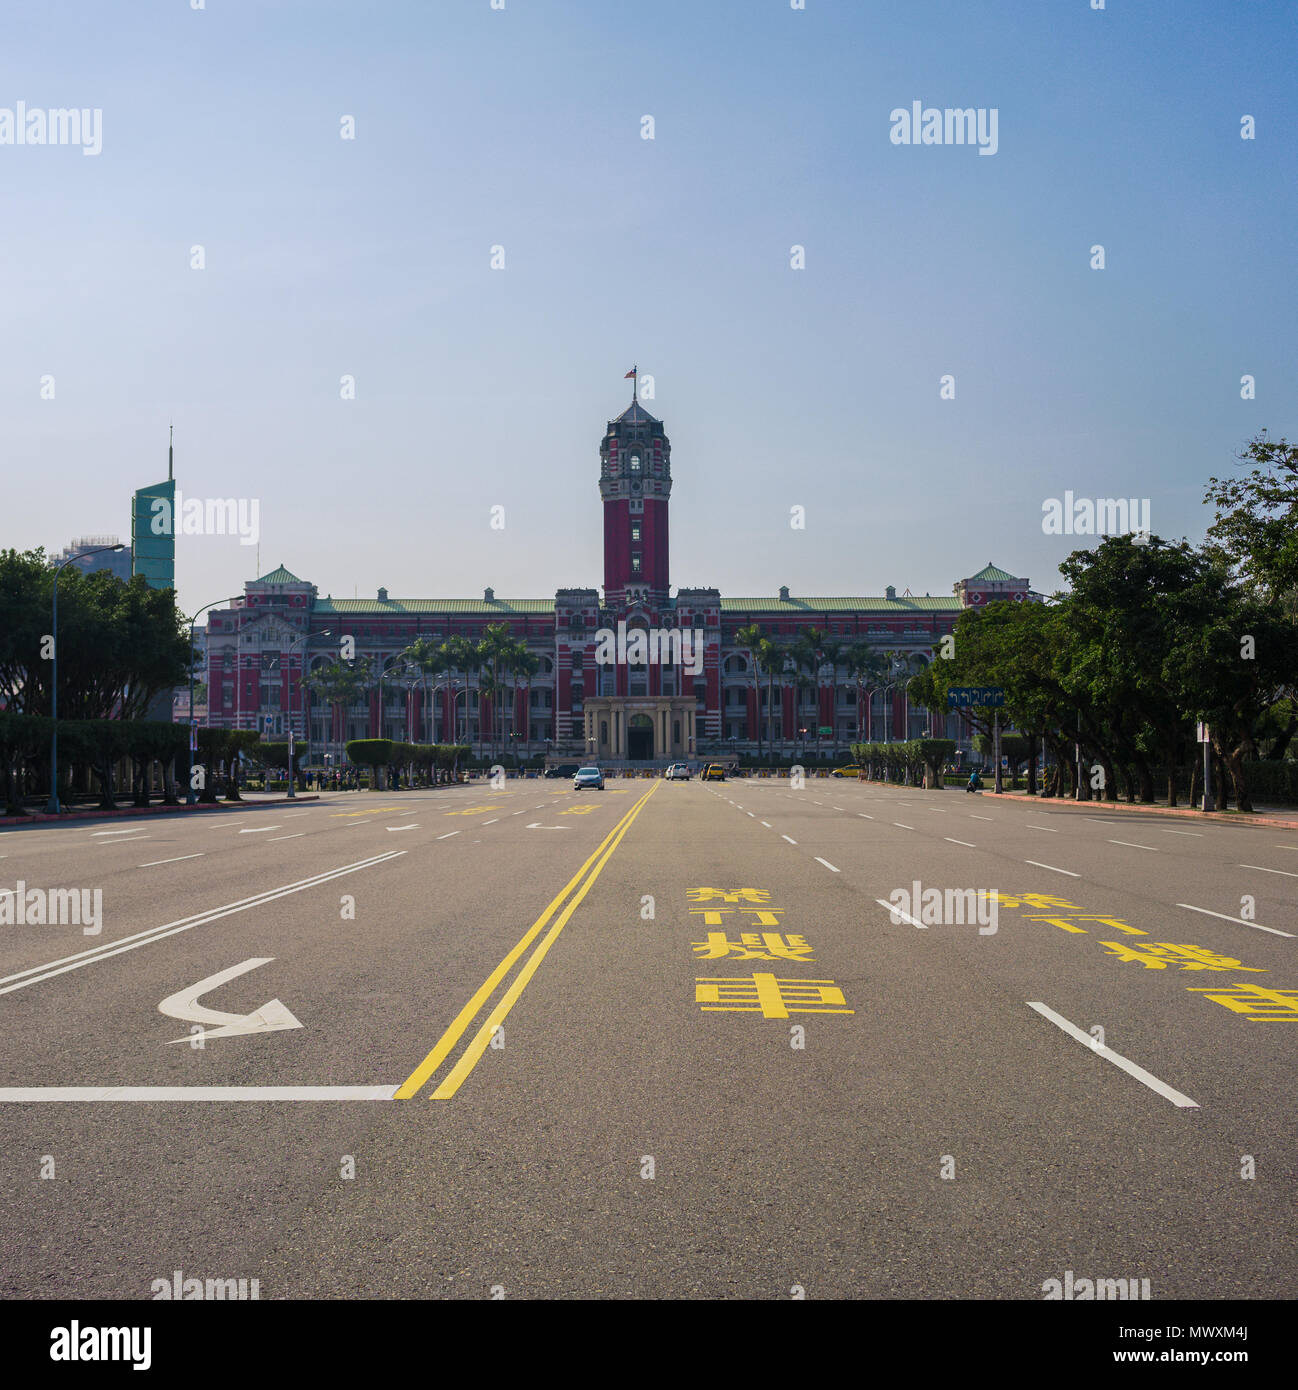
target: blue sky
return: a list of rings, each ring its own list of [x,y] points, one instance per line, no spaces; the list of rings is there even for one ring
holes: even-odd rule
[[[164,475],[168,420],[176,421],[177,477],[186,495],[258,498],[263,572],[281,562],[334,595],[549,596],[557,586],[603,582],[597,448],[607,419],[627,404],[631,364],[652,375],[673,448],[672,580],[729,594],[941,592],[991,559],[1048,591],[1076,538],[1042,534],[1042,501],[1055,496],[1148,496],[1156,533],[1202,536],[1204,486],[1259,429],[1297,436],[1298,90],[1292,80],[1298,8],[1287,0],[1107,0],[970,0],[966,3],[752,0],[504,0],[371,4],[170,0],[119,6],[52,2],[11,12],[0,57],[0,107],[102,107],[103,151],[3,146],[0,377],[5,477],[0,545],[59,547],[77,534],[129,531],[129,492]],[[891,144],[889,112],[913,103],[998,109],[999,150]],[[181,537],[177,584],[186,610],[241,590],[258,557],[232,537]],[[356,400],[338,398],[343,374],[356,377]],[[1239,399],[1243,374],[1256,377],[1256,400]],[[806,269],[789,269],[792,245],[805,246]],[[1243,115],[1256,118],[1257,139],[1239,139]],[[356,140],[338,138],[342,116],[355,117]]]

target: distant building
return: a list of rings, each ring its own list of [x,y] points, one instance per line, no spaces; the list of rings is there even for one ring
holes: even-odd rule
[[[120,551],[103,550],[78,562],[76,567],[87,573],[102,570],[108,570],[124,582],[128,582],[132,575],[133,558],[129,547]],[[97,548],[121,544],[116,534],[84,537],[73,540],[54,560],[54,564],[62,564]]]
[[[374,599],[321,598],[315,585],[281,566],[246,584],[244,597],[209,614],[207,674],[211,726],[260,730],[271,737],[309,736],[314,762],[324,750],[337,757],[348,739],[375,737],[422,742],[464,742],[485,753],[500,722],[507,749],[621,762],[658,762],[716,752],[750,753],[773,743],[784,752],[841,749],[852,741],[966,734],[964,716],[912,706],[905,696],[905,660],[915,670],[930,661],[962,610],[995,600],[1036,601],[1028,582],[990,564],[943,597],[898,595],[893,585],[881,596],[793,596],[785,586],[772,596],[725,598],[714,587],[670,589],[668,515],[671,490],[670,447],[663,424],[634,401],[607,426],[599,447],[604,543],[603,588],[560,588],[552,598],[499,598],[487,587],[481,599],[391,598],[382,587]],[[416,639],[479,641],[492,623],[502,623],[540,659],[538,673],[502,692],[503,720],[472,675],[456,671],[419,678],[401,670],[400,653]],[[775,642],[791,643],[805,627],[821,631],[827,648],[870,647],[896,657],[895,673],[858,697],[857,683],[842,663],[822,666],[819,678],[754,670],[752,652],[737,634],[752,623]],[[374,672],[384,671],[381,708],[378,682],[350,709],[329,708],[303,687],[303,676],[335,660],[345,636]],[[700,651],[664,657],[663,634],[701,634]],[[628,640],[638,632],[651,656],[638,656]],[[617,658],[607,658],[610,633],[617,633]]]

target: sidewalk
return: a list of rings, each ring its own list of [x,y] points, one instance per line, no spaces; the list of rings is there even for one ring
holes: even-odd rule
[[[1001,792],[999,797],[1054,807],[1083,807],[1108,813],[1113,811],[1186,818],[1237,825],[1263,826],[1298,830],[1298,809],[1275,807],[1261,807],[1250,813],[1234,811],[1205,813],[1192,807],[1173,807],[1098,800],[1078,801],[1068,798],[1033,796],[1020,792]],[[984,787],[983,795],[997,796],[989,787]]]
[[[65,811],[57,815],[41,812],[15,817],[0,817],[0,827],[42,823],[60,823],[77,820],[108,819],[147,815],[245,810],[260,806],[274,806],[319,800],[319,793],[300,793],[293,799],[283,795],[269,795],[261,793],[244,793],[241,801],[174,805],[152,804],[146,807],[127,806],[114,809],[91,808]]]

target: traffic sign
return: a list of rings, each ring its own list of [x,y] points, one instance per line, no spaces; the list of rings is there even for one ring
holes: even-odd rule
[[[959,708],[987,706],[992,707],[1004,706],[1005,698],[1003,687],[951,687],[947,693],[948,708]]]
[[[1210,742],[1210,732],[1208,724],[1204,722],[1197,722],[1197,742],[1201,744],[1206,744]]]

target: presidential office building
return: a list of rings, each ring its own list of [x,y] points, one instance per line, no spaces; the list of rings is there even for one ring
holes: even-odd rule
[[[1036,600],[1027,582],[991,565],[954,585],[952,597],[898,595],[892,585],[879,597],[794,597],[785,586],[769,596],[730,598],[709,587],[670,587],[671,447],[662,423],[634,399],[607,427],[599,446],[599,489],[604,515],[603,587],[558,589],[552,598],[499,598],[487,587],[481,599],[393,598],[381,587],[373,599],[335,599],[282,566],[245,585],[244,598],[210,615],[207,632],[208,723],[214,727],[256,729],[273,738],[309,736],[313,764],[327,752],[337,761],[348,739],[378,737],[417,742],[461,742],[485,753],[501,729],[509,751],[614,762],[657,763],[704,754],[755,752],[759,744],[785,752],[844,745],[862,735],[874,740],[933,735],[959,737],[958,716],[909,707],[900,662],[927,663],[963,608],[1001,599]],[[865,643],[897,656],[899,672],[858,706],[857,682],[842,669],[823,668],[818,685],[756,671],[735,634],[752,623],[775,641],[791,642],[809,626],[838,646]],[[538,658],[538,672],[505,692],[499,717],[471,671],[421,676],[400,655],[416,640],[481,639],[488,625],[501,623]],[[331,664],[345,635],[376,677],[367,695],[349,710],[328,706],[302,686],[303,674]]]

